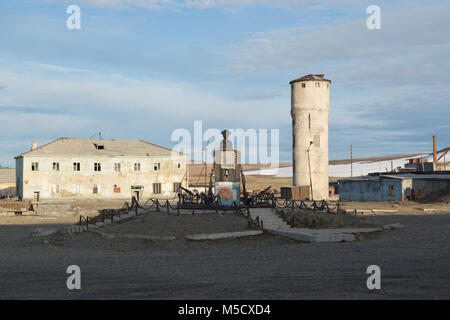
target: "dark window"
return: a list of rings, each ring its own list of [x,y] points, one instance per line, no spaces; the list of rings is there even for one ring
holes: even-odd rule
[[[134,171],[140,171],[141,170],[141,166],[140,163],[135,163],[134,166]]]
[[[103,150],[104,149],[104,145],[102,145],[94,144],[95,148],[98,150]]]
[[[116,172],[120,172],[121,170],[121,164],[119,163],[115,163],[114,166],[114,168]]]
[[[78,163],[74,162],[73,165],[73,170],[76,171],[80,171],[80,163]]]
[[[173,185],[173,192],[177,193],[178,192],[180,191],[181,183],[177,182],[174,182]]]
[[[97,172],[101,171],[101,164],[99,163],[94,163],[94,171],[99,171]]]
[[[38,162],[33,162],[31,165],[31,170],[34,171],[38,171],[39,167],[38,169],[39,165],[38,167]]]
[[[306,84],[304,83],[302,83],[302,88],[305,88],[306,86]]]
[[[153,193],[156,194],[160,194],[161,192],[161,183],[153,183]]]
[[[154,170],[157,171],[161,170],[160,169],[160,163],[156,163],[154,166]]]
[[[55,162],[53,162],[53,170],[58,171],[59,171],[59,163]]]

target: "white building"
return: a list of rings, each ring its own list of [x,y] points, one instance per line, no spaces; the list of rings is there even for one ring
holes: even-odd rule
[[[17,194],[20,199],[27,199],[36,201],[61,199],[129,199],[133,196],[141,199],[146,198],[166,198],[175,196],[180,185],[187,186],[188,182],[188,156],[141,140],[109,140],[61,138],[40,147],[34,142],[31,150],[16,157],[16,172]]]

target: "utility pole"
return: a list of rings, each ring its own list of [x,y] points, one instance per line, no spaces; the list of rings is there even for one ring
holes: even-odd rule
[[[352,145],[350,145],[350,157],[351,173],[351,177],[353,177],[353,167],[352,152]]]

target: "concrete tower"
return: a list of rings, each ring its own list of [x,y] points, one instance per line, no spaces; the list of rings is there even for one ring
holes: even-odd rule
[[[293,139],[293,185],[303,187],[310,191],[310,199],[319,200],[327,200],[329,195],[328,176],[328,123],[330,108],[330,87],[331,81],[324,78],[324,74],[314,75],[310,74],[290,82],[291,88],[291,108]]]

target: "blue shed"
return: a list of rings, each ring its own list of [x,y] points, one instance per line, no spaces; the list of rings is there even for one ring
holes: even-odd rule
[[[339,200],[342,201],[403,201],[403,180],[392,177],[380,176],[365,176],[361,177],[338,180],[339,190]]]

